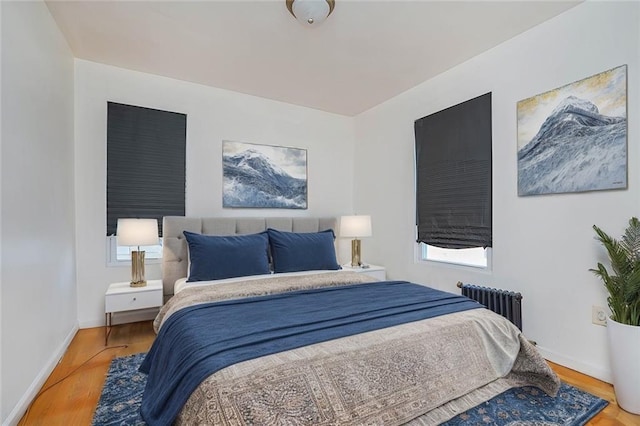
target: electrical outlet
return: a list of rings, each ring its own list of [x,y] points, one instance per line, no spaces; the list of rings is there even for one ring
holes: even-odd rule
[[[607,326],[606,322],[607,318],[606,310],[604,307],[593,305],[592,308],[592,323],[596,325]]]

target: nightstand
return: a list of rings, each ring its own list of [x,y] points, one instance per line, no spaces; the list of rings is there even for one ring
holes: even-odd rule
[[[353,267],[349,264],[345,265],[342,265],[343,270],[347,271],[351,271],[365,274],[382,281],[386,281],[386,271],[385,267],[381,266],[373,265],[369,265],[365,268],[359,267]]]
[[[105,294],[105,319],[106,323],[105,332],[105,347],[108,343],[108,339],[112,326],[112,314],[118,312],[132,311],[142,309],[161,307],[163,304],[163,289],[162,280],[148,280],[146,286],[142,287],[131,287],[129,282],[111,283]]]

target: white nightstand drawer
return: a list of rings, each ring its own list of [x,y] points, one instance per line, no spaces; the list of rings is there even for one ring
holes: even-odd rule
[[[116,283],[111,284],[105,294],[105,313],[128,311],[162,306],[163,302],[163,289],[161,280],[149,280],[146,287],[131,287],[128,282]]]
[[[112,328],[112,314],[120,312],[134,311],[149,308],[160,308],[163,304],[163,285],[162,280],[148,280],[146,286],[142,287],[131,287],[129,282],[111,283],[105,293],[105,347],[108,343],[108,339]]]
[[[162,291],[154,290],[143,292],[107,295],[105,299],[105,312],[117,312],[156,307],[162,305]]]

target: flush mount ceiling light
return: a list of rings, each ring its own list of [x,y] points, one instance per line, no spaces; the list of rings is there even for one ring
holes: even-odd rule
[[[316,26],[323,22],[332,12],[335,6],[335,0],[286,0],[286,5],[291,14],[300,22],[306,26]]]

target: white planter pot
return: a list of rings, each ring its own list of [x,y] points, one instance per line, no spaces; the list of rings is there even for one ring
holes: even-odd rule
[[[626,411],[636,414],[640,414],[640,326],[631,326],[622,324],[608,318],[607,322],[609,349],[613,379],[614,388],[618,405]]]

